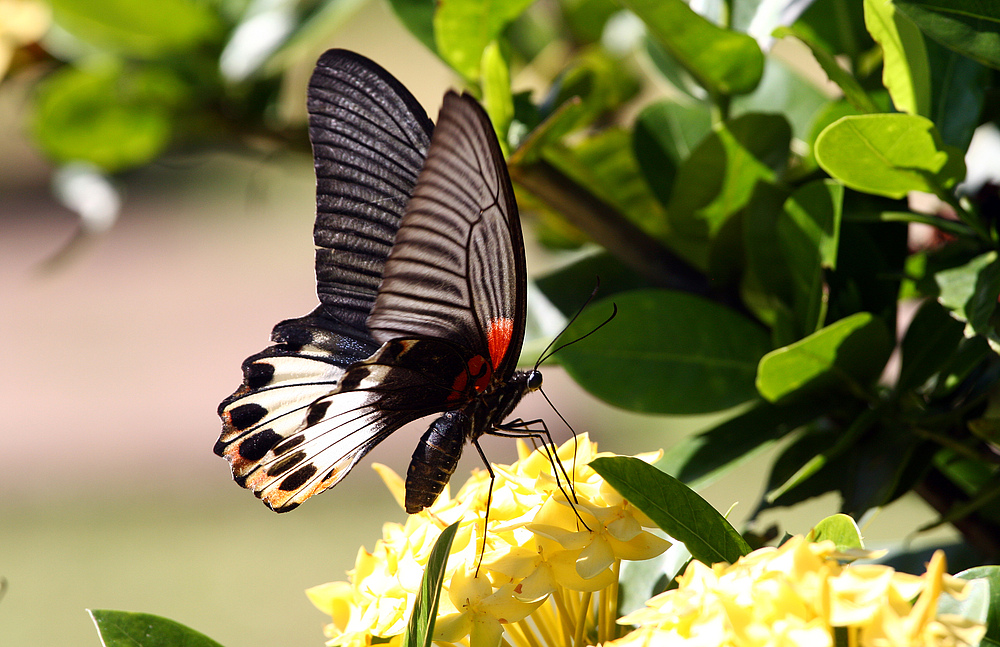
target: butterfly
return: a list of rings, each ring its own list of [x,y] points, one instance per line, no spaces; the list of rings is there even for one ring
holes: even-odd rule
[[[214,452],[229,461],[234,479],[279,513],[291,510],[310,497],[339,483],[369,450],[406,423],[431,414],[440,414],[420,440],[407,471],[405,509],[413,514],[432,504],[454,471],[466,441],[477,444],[482,434],[535,435],[522,421],[504,422],[524,395],[541,387],[541,372],[515,370],[526,329],[526,269],[520,220],[505,162],[489,117],[472,96],[448,91],[435,126],[409,91],[378,64],[349,50],[329,50],[320,57],[308,87],[309,131],[317,180],[317,214],[314,231],[318,305],[308,316],[278,322],[271,335],[273,345],[243,361],[243,384],[218,406],[223,428]]]

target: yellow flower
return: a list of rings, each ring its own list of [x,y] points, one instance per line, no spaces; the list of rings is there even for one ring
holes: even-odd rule
[[[985,634],[985,628],[960,617],[936,615],[938,596],[943,592],[959,598],[965,590],[965,583],[946,574],[944,553],[937,551],[928,566],[927,573],[920,577],[899,573],[884,565],[842,565],[834,559],[835,549],[833,542],[810,543],[800,536],[791,538],[779,548],[760,548],[732,565],[721,563],[711,567],[693,561],[678,579],[678,588],[649,599],[646,607],[619,620],[620,624],[639,625],[638,629],[623,638],[607,643],[616,647],[641,647],[677,644],[733,647],[770,645],[824,647],[834,645],[836,629],[845,632],[849,644],[861,647],[961,646],[975,644]]]
[[[38,0],[0,0],[0,80],[4,77],[9,67],[15,51],[19,48],[34,42],[41,38],[48,29],[51,22],[51,12],[48,5]]]
[[[593,644],[614,638],[619,630],[614,626],[620,560],[648,559],[662,553],[670,543],[644,529],[655,525],[621,497],[587,464],[598,456],[596,445],[585,435],[561,445],[555,453],[561,463],[556,471],[545,451],[529,451],[525,443],[518,443],[519,460],[510,466],[493,466],[497,476],[484,535],[490,479],[481,469],[451,498],[447,488],[431,507],[408,518],[405,524],[385,524],[382,537],[371,552],[361,549],[348,581],[322,585],[307,592],[314,604],[332,619],[325,629],[330,645],[367,647],[374,637],[396,639],[405,630],[432,547],[444,528],[461,519],[448,561],[435,629],[435,640],[456,644],[531,646]],[[383,465],[375,467],[401,506],[405,488],[402,479]],[[648,454],[639,458],[655,461],[660,454]]]

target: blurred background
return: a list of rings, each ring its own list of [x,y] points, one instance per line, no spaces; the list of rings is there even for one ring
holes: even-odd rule
[[[240,362],[267,344],[269,331],[278,320],[307,313],[315,304],[311,231],[315,203],[311,159],[305,154],[236,151],[173,157],[116,177],[123,201],[119,219],[105,234],[75,244],[80,219],[52,195],[52,169],[27,141],[24,109],[31,83],[15,81],[0,86],[0,336],[4,344],[0,362],[0,574],[8,584],[0,605],[0,645],[99,645],[85,608],[133,610],[163,615],[198,629],[226,646],[321,645],[324,617],[307,602],[303,589],[345,576],[360,546],[373,547],[383,523],[406,518],[369,466],[377,460],[402,473],[425,422],[398,432],[369,455],[345,482],[290,514],[277,516],[232,482],[227,464],[211,452],[220,427],[215,408],[240,382]],[[357,5],[345,23],[305,57],[287,95],[299,98],[294,110],[304,119],[305,83],[315,58],[326,46],[354,49],[377,61],[406,84],[433,117],[444,91],[458,82],[451,72],[405,30],[382,0]],[[582,392],[558,367],[545,370],[546,392],[578,432],[589,432],[603,450],[631,454],[667,446],[719,417],[662,418],[617,411]],[[730,517],[738,528],[763,489],[765,461],[736,470],[702,492],[721,512],[737,504]],[[887,508],[864,531],[873,546],[933,515],[911,495]],[[782,530],[799,533],[836,508],[836,498],[829,494],[782,516]],[[542,250],[528,231],[528,272],[536,276],[564,261],[558,253]],[[519,416],[546,418],[561,439],[568,434],[539,397],[523,402]],[[510,441],[487,442],[490,459],[507,463],[516,456]],[[454,479],[460,484],[480,460],[470,451]],[[941,533],[921,541],[941,541]]]

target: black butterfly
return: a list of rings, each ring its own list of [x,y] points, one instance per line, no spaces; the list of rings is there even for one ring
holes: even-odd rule
[[[406,510],[412,514],[432,504],[454,471],[464,443],[489,433],[534,435],[522,422],[502,423],[525,394],[542,386],[539,371],[515,371],[524,335],[526,298],[525,258],[518,213],[507,169],[489,118],[472,96],[446,93],[436,129],[412,95],[382,67],[353,52],[330,49],[319,60],[308,89],[309,129],[317,178],[316,271],[320,304],[310,315],[281,322],[272,331],[273,345],[243,362],[244,384],[218,407],[224,428],[214,451],[231,463],[234,479],[278,512],[289,511],[311,496],[338,483],[369,450],[407,422],[441,411],[414,451],[406,481]]]

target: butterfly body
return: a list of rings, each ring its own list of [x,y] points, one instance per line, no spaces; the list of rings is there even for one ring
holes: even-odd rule
[[[313,495],[338,483],[371,448],[408,421],[440,413],[418,444],[407,475],[406,509],[413,513],[433,503],[454,470],[464,445],[490,433],[510,431],[503,423],[524,395],[542,385],[539,372],[515,370],[524,334],[526,287],[522,234],[507,169],[489,119],[473,97],[448,92],[435,128],[411,94],[382,67],[352,52],[332,49],[321,57],[309,87],[310,132],[317,178],[316,271],[320,305],[310,315],[280,322],[272,333],[273,345],[243,362],[244,384],[218,407],[224,428],[214,450],[229,461],[236,481],[278,512],[288,511]]]

